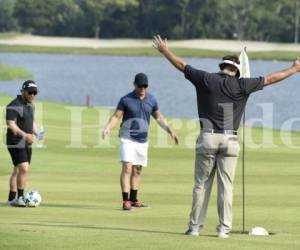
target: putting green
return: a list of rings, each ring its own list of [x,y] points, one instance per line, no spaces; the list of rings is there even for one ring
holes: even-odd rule
[[[205,227],[200,237],[190,237],[182,234],[186,229],[188,216],[190,211],[193,182],[194,142],[198,132],[197,123],[169,119],[177,129],[181,142],[180,146],[174,147],[169,137],[167,142],[162,139],[163,134],[152,119],[150,138],[149,167],[143,170],[140,198],[151,206],[146,209],[135,209],[129,213],[121,210],[121,197],[119,183],[118,141],[117,137],[118,129],[114,129],[109,137],[111,148],[106,147],[99,138],[99,132],[106,120],[107,110],[90,108],[82,112],[82,132],[77,131],[74,135],[82,134],[81,145],[72,139],[77,148],[67,146],[71,143],[71,125],[70,105],[43,102],[43,117],[42,122],[45,128],[47,141],[45,148],[34,149],[33,158],[28,181],[27,190],[36,189],[42,194],[43,202],[39,208],[14,208],[6,207],[5,202],[7,198],[9,175],[12,169],[10,158],[3,143],[5,139],[5,120],[1,119],[2,146],[0,150],[0,250],[29,249],[139,249],[231,249],[288,249],[300,249],[300,219],[299,215],[300,201],[300,156],[299,152],[300,134],[287,132],[280,135],[279,131],[266,130],[268,139],[273,139],[273,146],[254,148],[248,143],[246,155],[246,230],[258,225],[266,228],[273,235],[266,237],[253,237],[240,233],[242,228],[242,206],[241,161],[239,163],[235,180],[233,233],[230,239],[222,240],[215,237],[215,227],[218,221],[216,206],[216,186],[212,194]],[[261,143],[263,129],[248,129],[247,134],[253,133],[254,143]],[[291,148],[283,144],[282,139],[290,136],[296,148]],[[3,108],[12,98],[1,97],[0,102]],[[39,114],[37,120],[42,121]],[[41,109],[40,102],[37,111]],[[80,128],[76,122],[75,128]]]

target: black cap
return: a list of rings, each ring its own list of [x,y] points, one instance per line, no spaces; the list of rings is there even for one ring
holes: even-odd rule
[[[31,91],[36,91],[37,93],[38,89],[37,84],[32,80],[26,80],[23,84],[22,86],[22,90]]]
[[[146,74],[143,73],[139,73],[135,75],[134,85],[135,83],[138,86],[148,86],[148,78]]]

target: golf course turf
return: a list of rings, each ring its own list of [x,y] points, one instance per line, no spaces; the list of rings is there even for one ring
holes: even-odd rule
[[[0,63],[0,80],[14,80],[27,79],[32,78],[32,74],[25,69],[21,67],[12,66],[2,65]]]
[[[39,105],[43,104],[43,117],[37,116],[37,122],[42,123],[45,129],[46,141],[44,148],[34,148],[33,158],[26,190],[38,190],[42,196],[41,206],[36,208],[14,208],[6,206],[9,176],[12,170],[12,164],[4,144],[6,131],[4,112],[1,119],[0,180],[0,250],[92,249],[145,249],[177,250],[186,249],[220,249],[224,250],[241,249],[278,249],[283,250],[300,249],[300,152],[300,134],[267,130],[268,134],[273,134],[274,145],[270,147],[261,146],[257,148],[246,146],[246,231],[255,226],[263,226],[273,235],[263,237],[241,234],[242,226],[242,197],[241,158],[237,168],[234,189],[233,225],[232,238],[223,240],[216,238],[215,229],[218,222],[216,203],[216,185],[214,187],[210,202],[205,228],[199,237],[184,236],[191,205],[193,181],[194,150],[193,146],[199,131],[198,126],[187,126],[187,121],[183,121],[181,128],[176,130],[181,140],[181,145],[175,146],[170,139],[162,142],[161,135],[166,136],[152,119],[151,123],[149,157],[149,167],[143,170],[141,187],[139,191],[139,198],[151,207],[127,212],[121,210],[121,196],[119,184],[120,164],[118,160],[118,126],[114,129],[106,142],[101,141],[99,130],[106,124],[108,111],[104,109],[89,108],[83,111],[82,122],[82,142],[71,144],[71,119],[70,110],[65,107],[70,105],[38,101]],[[264,130],[257,128],[247,128],[246,133],[251,132],[256,143],[260,144]],[[281,139],[290,135],[295,147],[291,148],[283,144]],[[2,109],[13,97],[1,97],[0,102]]]

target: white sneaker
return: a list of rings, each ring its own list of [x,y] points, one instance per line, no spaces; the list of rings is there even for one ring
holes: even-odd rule
[[[24,200],[23,196],[21,196],[17,199],[17,203],[16,201],[17,205],[15,206],[22,207],[26,207],[26,204]]]
[[[220,238],[225,239],[230,238],[230,236],[229,232],[221,231],[219,232],[217,232],[217,237]]]
[[[18,199],[16,198],[10,201],[7,201],[7,206],[9,207],[13,207],[17,206],[17,203]]]
[[[188,229],[185,233],[185,235],[195,236],[199,236],[199,232],[195,230],[191,229]]]

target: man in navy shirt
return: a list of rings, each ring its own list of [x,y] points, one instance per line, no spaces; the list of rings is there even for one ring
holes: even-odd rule
[[[240,72],[239,73],[240,63],[238,57],[234,56],[224,56],[219,66],[221,71],[218,73],[209,73],[205,71],[196,69],[186,63],[169,50],[166,39],[163,39],[158,35],[154,37],[154,47],[166,57],[179,71],[183,72],[186,78],[194,85],[197,95],[198,113],[200,122],[201,132],[196,145],[195,174],[195,183],[193,191],[193,200],[188,227],[186,235],[198,236],[201,229],[203,228],[212,186],[215,173],[217,173],[218,189],[218,197],[217,201],[219,220],[219,224],[217,227],[217,234],[219,238],[229,238],[232,225],[232,215],[233,183],[236,165],[240,148],[238,143],[237,132],[249,95],[254,92],[262,89],[266,86],[280,81],[300,71],[300,60],[296,60],[292,66],[284,70],[270,74],[265,77],[251,78],[239,78]]]
[[[178,144],[178,140],[177,136],[168,125],[165,119],[158,109],[158,104],[154,96],[148,93],[147,94],[148,82],[147,75],[140,73],[135,76],[134,85],[134,91],[122,97],[118,104],[115,112],[104,129],[103,128],[102,136],[103,140],[108,135],[110,131],[116,124],[119,119],[123,117],[119,132],[120,142],[120,160],[122,163],[122,170],[120,180],[123,199],[123,210],[131,210],[132,207],[145,207],[147,206],[137,199],[137,194],[140,181],[140,177],[142,168],[147,166],[148,136],[148,132],[151,114],[158,123],[166,132],[170,134],[171,138]],[[129,194],[129,188],[130,190],[130,197]]]

